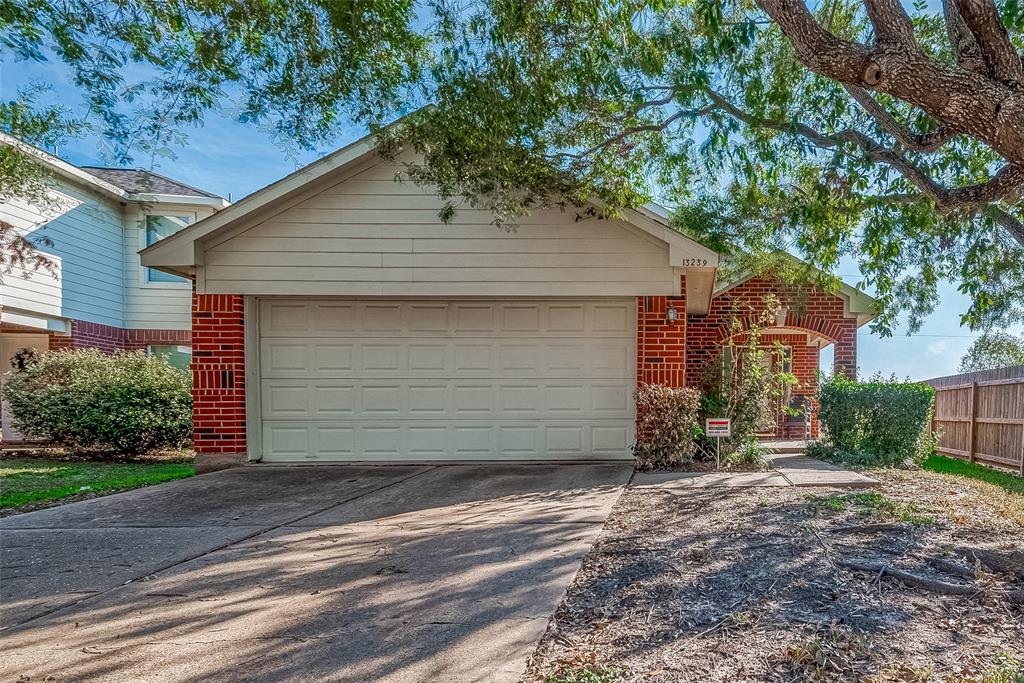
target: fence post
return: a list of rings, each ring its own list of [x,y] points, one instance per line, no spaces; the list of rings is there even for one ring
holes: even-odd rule
[[[1022,435],[1020,452],[1020,456],[1019,471],[1021,476],[1024,477],[1024,420],[1021,424],[1022,430]]]
[[[978,388],[977,381],[972,381],[968,406],[970,419],[968,427],[968,449],[969,461],[973,463],[976,459],[975,455],[976,449],[976,399]]]

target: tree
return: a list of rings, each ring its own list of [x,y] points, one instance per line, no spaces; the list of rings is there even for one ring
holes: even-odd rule
[[[1024,100],[1024,7],[1019,0],[946,0],[940,12],[922,3],[909,13],[899,0],[821,0],[812,11],[803,0],[667,0],[572,3],[561,0],[415,3],[411,0],[262,0],[125,0],[115,3],[68,0],[8,0],[0,3],[0,37],[20,55],[60,58],[69,65],[96,118],[124,155],[136,148],[162,149],[181,126],[198,122],[206,110],[241,92],[240,118],[272,126],[279,135],[311,148],[332,136],[343,119],[372,126],[387,149],[415,148],[424,160],[407,168],[412,180],[435,183],[450,201],[443,218],[464,202],[493,209],[500,223],[540,206],[580,204],[597,199],[604,215],[654,198],[672,207],[679,228],[729,255],[735,267],[778,270],[769,254],[788,249],[832,274],[844,256],[853,256],[884,307],[874,326],[882,332],[905,314],[913,327],[935,307],[938,282],[953,281],[973,299],[963,322],[983,328],[1024,315]],[[123,66],[132,61],[151,64],[154,75],[144,84],[126,83]],[[784,276],[836,287],[837,278],[798,270]],[[411,111],[396,127],[378,126]]]
[[[68,134],[76,131],[81,123],[67,117],[61,109],[53,107],[32,107],[37,90],[29,90],[20,94],[19,100],[0,103],[0,128],[18,139],[11,145],[0,145],[0,201],[5,202],[17,197],[35,206],[43,215],[61,209],[60,200],[49,191],[47,171],[33,159],[30,148],[16,142],[23,139],[38,144],[54,144]],[[37,247],[53,245],[44,234],[25,235],[8,222],[0,220],[0,281],[17,271],[26,277],[41,271],[56,276],[56,265],[51,259]]]
[[[990,331],[975,341],[961,360],[959,370],[963,373],[1007,367],[1018,365],[1024,365],[1024,336],[1018,337],[1008,333],[999,331]]]

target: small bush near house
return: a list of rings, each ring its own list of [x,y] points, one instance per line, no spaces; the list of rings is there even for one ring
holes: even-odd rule
[[[41,354],[37,360],[9,377],[4,387],[4,397],[9,403],[16,429],[26,436],[74,448],[122,453],[143,453],[158,448],[177,448],[190,439],[192,428],[191,374],[172,367],[161,357],[148,357],[142,350],[107,355],[95,350],[63,350]]]
[[[929,430],[934,403],[934,390],[928,385],[875,377],[866,382],[855,382],[839,373],[819,385],[819,416],[824,441],[812,449],[811,455],[849,463],[873,466],[909,466],[918,464],[935,451],[935,441]]]
[[[638,413],[636,442],[634,446],[634,452],[639,470],[674,468],[692,462],[694,439],[700,432],[697,419],[700,396],[698,392],[689,388],[678,388],[646,383],[637,387],[635,397]]]

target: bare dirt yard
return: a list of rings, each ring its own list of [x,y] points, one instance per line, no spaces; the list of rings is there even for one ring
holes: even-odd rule
[[[865,681],[1024,683],[1024,497],[987,484],[924,471],[871,471],[883,484],[875,490],[845,491],[791,488],[691,489],[683,493],[652,489],[626,490],[533,656],[526,680],[553,683],[601,683],[625,681]]]

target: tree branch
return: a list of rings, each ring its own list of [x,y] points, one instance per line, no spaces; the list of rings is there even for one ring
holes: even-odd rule
[[[577,153],[563,153],[555,155],[556,158],[566,158],[581,159],[609,148],[637,134],[647,132],[662,132],[675,122],[684,118],[694,118],[706,115],[718,108],[712,104],[702,108],[694,110],[679,110],[658,123],[646,124],[626,128],[617,134],[587,149]]]
[[[894,46],[882,45],[869,46],[841,39],[823,28],[808,9],[804,0],[756,0],[758,5],[773,19],[792,44],[799,61],[816,74],[849,85],[864,87],[886,93],[917,107],[961,134],[969,135],[988,145],[1011,164],[1024,165],[1024,89],[990,76],[939,63],[921,52],[915,43],[904,42]],[[987,25],[989,12],[980,10],[979,26],[989,29],[981,35],[971,29],[987,60],[989,50],[996,50],[1003,69],[1017,70],[1001,43],[1009,38],[1001,27],[997,29]],[[950,0],[963,13],[965,5],[973,2],[991,5],[992,0]],[[870,0],[877,11],[897,0]],[[888,35],[903,35],[904,29],[886,30]],[[964,20],[970,29],[972,21],[964,14]],[[1013,56],[1019,68],[1020,58],[1015,52]]]
[[[956,4],[963,21],[974,37],[991,76],[1000,81],[1024,86],[1024,65],[1003,24],[998,10],[992,0],[952,0]]]
[[[872,24],[878,44],[884,46],[897,46],[919,52],[910,18],[902,6],[899,0],[864,0],[868,16]]]
[[[785,122],[769,120],[754,116],[740,109],[714,91],[708,90],[709,97],[723,109],[736,118],[752,126],[776,130],[781,132],[798,134],[822,149],[833,149],[845,143],[859,146],[871,159],[891,165],[920,190],[935,201],[944,190],[930,176],[926,171],[911,162],[894,150],[886,148],[859,131],[849,128],[832,135],[827,135],[799,122]]]
[[[955,132],[949,127],[944,125],[929,133],[918,133],[908,130],[903,126],[880,104],[865,90],[857,86],[843,84],[846,90],[876,121],[880,127],[894,137],[900,145],[915,152],[928,153],[936,151],[944,145],[955,136]]]
[[[1018,202],[1024,189],[1024,166],[1007,165],[994,174],[988,181],[974,185],[946,190],[943,194],[945,206],[953,207],[964,205],[978,205],[1001,201],[1013,204]]]
[[[990,214],[995,223],[1002,227],[1024,248],[1024,223],[999,206],[992,205],[989,209]]]
[[[714,91],[706,89],[708,96],[720,109],[749,125],[802,136],[819,148],[832,149],[846,143],[858,146],[873,160],[892,166],[943,212],[961,209],[976,213],[987,206],[992,212],[993,218],[1024,246],[1024,224],[994,204],[1000,201],[1017,202],[1024,191],[1024,166],[1008,165],[995,174],[987,182],[959,188],[945,189],[924,170],[894,150],[885,147],[855,129],[846,129],[832,135],[827,135],[799,122],[780,122],[756,117],[740,109]]]
[[[872,65],[871,54],[865,46],[854,42],[843,40],[821,27],[802,0],[757,0],[758,5],[765,11],[791,41],[800,61],[817,73],[828,76],[841,82],[874,84],[878,82],[877,76],[869,81],[866,77]]]
[[[943,5],[944,17],[947,29],[947,33],[951,42],[956,60],[960,67],[968,71],[983,74],[987,74],[987,67],[979,45],[970,30],[967,26],[956,5],[956,0],[944,0]]]

